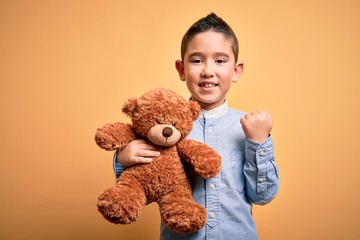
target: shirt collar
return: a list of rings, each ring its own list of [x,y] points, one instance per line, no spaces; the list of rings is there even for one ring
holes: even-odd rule
[[[228,110],[228,107],[226,99],[223,104],[213,109],[209,110],[201,109],[200,119],[201,118],[218,118],[224,115],[225,115]]]

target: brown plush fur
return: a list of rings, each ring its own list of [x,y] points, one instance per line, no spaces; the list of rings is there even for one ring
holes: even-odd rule
[[[97,205],[98,209],[107,220],[114,223],[126,224],[136,221],[146,203],[158,202],[161,218],[166,226],[176,232],[189,233],[195,232],[204,226],[206,222],[206,212],[205,208],[193,200],[190,186],[184,170],[182,160],[190,164],[198,174],[204,178],[210,178],[215,176],[220,172],[221,158],[214,150],[202,143],[184,138],[191,132],[193,121],[200,115],[200,106],[192,101],[187,101],[172,91],[162,88],[150,90],[139,98],[131,98],[126,101],[122,109],[132,120],[132,124],[116,123],[108,124],[97,130],[95,138],[97,144],[102,148],[108,150],[122,149],[134,139],[143,138],[151,139],[156,144],[161,146],[161,155],[153,159],[153,163],[135,165],[127,168],[117,180],[115,187],[106,190],[99,196]],[[167,136],[173,132],[175,137]],[[179,140],[175,133],[179,133]],[[165,131],[164,128],[172,128]]]

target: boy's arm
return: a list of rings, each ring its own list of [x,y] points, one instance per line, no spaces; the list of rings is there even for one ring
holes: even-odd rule
[[[113,168],[115,175],[116,178],[120,177],[120,176],[122,173],[126,168],[125,166],[118,162],[118,151],[119,150],[115,151],[113,158]]]
[[[244,171],[246,184],[246,193],[249,200],[256,204],[264,205],[272,200],[276,195],[278,191],[279,185],[278,171],[276,163],[274,157],[274,151],[272,139],[272,136],[269,136],[265,141],[260,144],[249,139],[245,139],[245,158]]]
[[[160,153],[154,145],[143,139],[137,139],[132,141],[125,147],[121,150],[115,152],[113,159],[113,169],[117,179],[126,168],[135,164],[143,164],[152,162],[152,158],[160,155]]]
[[[248,199],[256,204],[265,204],[271,201],[276,196],[279,186],[278,172],[276,164],[274,160],[274,149],[272,139],[270,132],[272,128],[272,118],[266,111],[258,111],[257,112],[246,114],[240,121],[246,137],[245,146],[245,159],[244,170],[246,185],[246,192]]]

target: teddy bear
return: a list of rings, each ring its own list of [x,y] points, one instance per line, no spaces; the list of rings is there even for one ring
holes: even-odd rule
[[[206,222],[206,211],[204,207],[194,201],[184,165],[192,168],[197,174],[206,179],[216,176],[221,171],[221,157],[215,150],[200,142],[186,138],[191,131],[194,120],[198,118],[200,111],[199,104],[191,100],[186,100],[171,90],[163,88],[155,88],[147,92],[138,98],[132,97],[125,101],[121,111],[131,119],[131,123],[109,123],[96,130],[95,141],[100,148],[111,151],[123,149],[128,143],[136,139],[145,139],[157,145],[161,154],[150,163],[144,164],[136,164],[127,168],[116,181],[115,186],[106,190],[98,197],[97,206],[100,213],[109,221],[116,224],[128,224],[136,221],[145,205],[154,202],[158,204],[161,220],[171,230],[182,233],[193,233],[202,228]]]

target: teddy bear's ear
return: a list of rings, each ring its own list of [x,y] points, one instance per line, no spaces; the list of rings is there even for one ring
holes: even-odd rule
[[[136,98],[130,97],[132,98],[127,99],[124,104],[122,108],[122,112],[123,112],[130,117],[132,117],[136,110],[137,104],[137,98]]]
[[[200,105],[196,102],[191,100],[189,100],[189,108],[192,114],[193,121],[194,120],[195,120],[199,117],[201,109]]]

